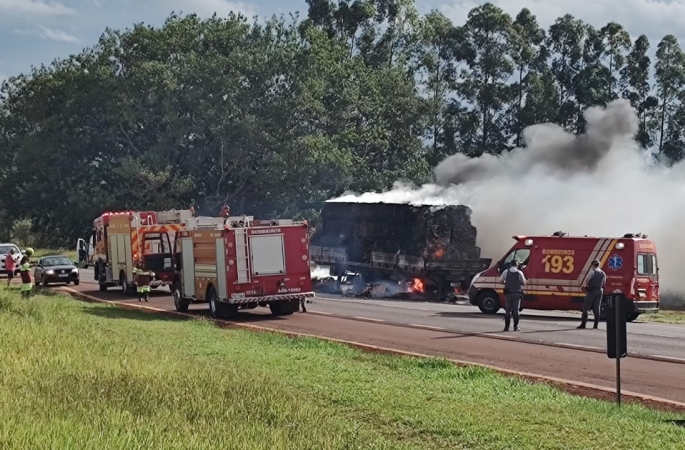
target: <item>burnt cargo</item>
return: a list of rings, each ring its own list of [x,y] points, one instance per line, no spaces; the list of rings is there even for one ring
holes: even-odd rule
[[[372,252],[407,255],[429,259],[476,260],[480,258],[480,249],[476,246],[477,230],[471,223],[471,209],[466,206],[441,206],[377,203],[360,203],[326,202],[321,212],[322,224],[310,241],[312,246],[346,248],[349,261],[366,262],[370,261]]]

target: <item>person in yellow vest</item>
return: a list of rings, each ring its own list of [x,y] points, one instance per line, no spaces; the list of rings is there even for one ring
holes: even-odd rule
[[[153,272],[147,270],[142,262],[138,262],[134,267],[133,271],[137,288],[137,292],[139,301],[142,302],[143,301],[148,302],[151,289],[150,284],[154,276]]]
[[[24,253],[20,261],[19,268],[22,285],[20,290],[22,298],[30,298],[33,286],[33,282],[30,271],[30,257],[33,255],[34,251],[32,248],[27,248]]]

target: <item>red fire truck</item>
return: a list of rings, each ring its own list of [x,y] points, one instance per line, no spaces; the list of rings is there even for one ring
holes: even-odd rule
[[[288,315],[298,311],[301,300],[314,296],[310,272],[308,228],[307,223],[288,220],[271,220],[259,221],[250,216],[220,218],[199,218],[188,220],[185,229],[177,232],[175,257],[176,271],[172,290],[177,311],[187,311],[191,303],[208,303],[211,315],[215,317],[235,316],[240,309],[252,309],[258,306],[269,307],[273,315]]]
[[[483,313],[495,315],[504,304],[503,285],[500,281],[501,274],[511,260],[516,259],[528,281],[522,302],[522,308],[542,310],[582,310],[585,293],[583,289],[592,261],[598,259],[607,276],[605,293],[622,292],[632,302],[628,320],[633,321],[641,314],[659,311],[659,283],[656,245],[643,234],[627,234],[619,238],[570,237],[559,231],[551,236],[514,236],[515,244],[497,264],[474,277],[468,291],[470,303],[478,306]]]
[[[148,269],[156,274],[150,286],[155,289],[166,285],[170,286],[174,276],[173,251],[176,232],[184,228],[187,221],[192,218],[192,210],[172,210],[170,211],[135,211],[107,212],[94,220],[91,241],[93,250],[89,262],[94,265],[94,276],[102,292],[111,286],[119,285],[125,294],[135,293],[135,284],[133,280],[133,272],[134,264],[139,261],[143,262]]]

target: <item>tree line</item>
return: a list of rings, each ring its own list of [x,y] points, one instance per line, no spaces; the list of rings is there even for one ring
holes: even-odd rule
[[[308,13],[256,22],[240,15],[208,18],[171,14],[161,28],[138,24],[124,31],[107,29],[96,44],[79,53],[6,80],[0,91],[0,236],[9,240],[13,226],[30,224],[38,245],[71,245],[73,238],[86,232],[93,218],[108,209],[159,209],[197,206],[201,212],[216,213],[225,202],[236,212],[265,216],[316,218],[323,201],[346,190],[364,191],[388,188],[398,178],[418,183],[430,181],[432,167],[446,156],[459,152],[475,157],[485,153],[500,153],[522,145],[522,130],[535,123],[554,122],[575,133],[584,130],[583,110],[621,97],[629,99],[639,114],[640,128],[637,138],[645,147],[656,147],[659,157],[671,163],[685,157],[685,55],[672,34],[657,43],[655,61],[650,60],[650,40],[642,34],[633,43],[622,25],[611,22],[599,29],[567,14],[545,29],[540,26],[533,12],[523,8],[514,18],[489,2],[470,11],[466,23],[456,24],[436,10],[421,16],[412,0],[307,0]]]

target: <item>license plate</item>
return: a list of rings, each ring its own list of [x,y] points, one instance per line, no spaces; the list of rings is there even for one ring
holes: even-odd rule
[[[69,277],[68,276],[68,274],[59,274],[58,276],[61,278]]]

